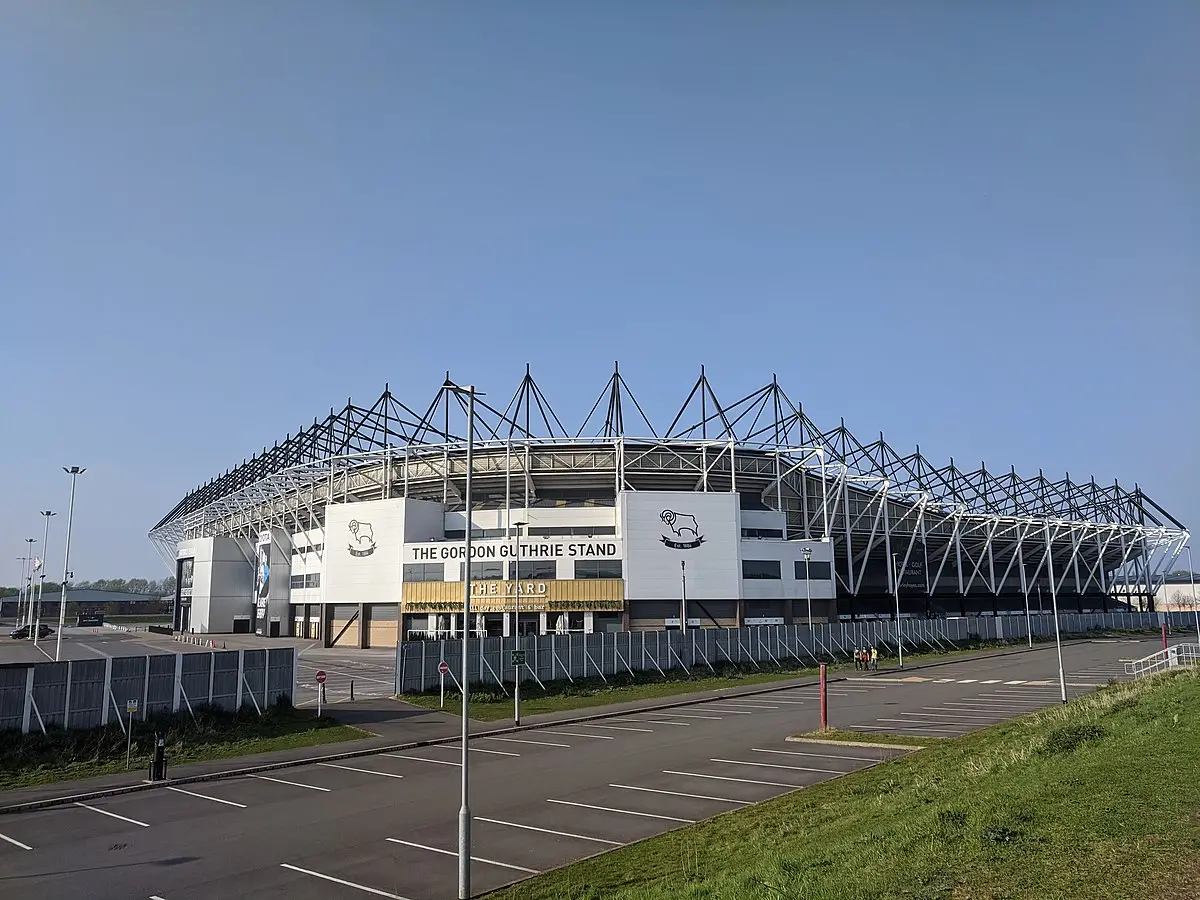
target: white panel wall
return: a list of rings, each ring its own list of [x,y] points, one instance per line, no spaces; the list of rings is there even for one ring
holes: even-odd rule
[[[749,539],[741,541],[741,560],[779,560],[781,565],[781,581],[750,579],[743,581],[744,599],[780,599],[784,598],[803,599],[807,597],[802,564],[800,578],[796,578],[795,563],[803,560],[803,549],[808,546],[812,551],[810,562],[832,562],[832,544],[819,541],[788,541],[765,539]],[[830,599],[834,597],[833,581],[812,578],[810,582],[812,599]],[[768,526],[745,526],[750,527],[772,527]]]
[[[445,526],[444,521],[444,506],[439,502],[408,500],[405,507],[404,520],[404,541],[409,542],[439,540],[443,538]]]
[[[393,499],[358,503],[329,505],[326,510],[324,562],[322,577],[323,600],[327,604],[396,603],[400,602],[401,553],[403,548],[406,504],[415,502],[402,499]]]
[[[567,526],[618,526],[617,510],[613,507],[565,507],[561,508],[532,508],[528,510],[515,508],[508,512],[507,520],[515,523],[523,521],[532,527]],[[504,528],[506,524],[506,511],[502,509],[473,511],[472,519],[476,529]],[[464,530],[466,517],[463,511],[445,512],[445,531]]]
[[[686,561],[687,589],[689,599],[739,599],[741,586],[739,557],[740,523],[739,497],[735,493],[621,492],[619,500],[621,530],[625,545],[626,596],[632,600],[655,599],[679,599],[681,590],[681,561]],[[676,514],[674,531],[663,521],[662,514],[669,509]],[[689,545],[702,537],[704,541],[697,546],[677,550],[663,541]]]
[[[253,568],[247,556],[253,558],[252,548],[231,538],[216,537],[183,541],[177,547],[177,558],[193,557],[195,561],[192,602],[189,629],[197,633],[228,633],[232,631],[234,615],[251,615],[253,608]]]

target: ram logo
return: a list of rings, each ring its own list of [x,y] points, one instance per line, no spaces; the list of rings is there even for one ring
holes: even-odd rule
[[[663,544],[673,549],[682,550],[693,549],[701,545],[704,541],[704,537],[700,534],[697,520],[693,515],[670,510],[663,510],[659,515],[665,527],[664,532],[660,538]]]
[[[371,523],[352,520],[347,525],[353,541],[348,547],[350,555],[356,557],[363,557],[370,556],[376,549]]]

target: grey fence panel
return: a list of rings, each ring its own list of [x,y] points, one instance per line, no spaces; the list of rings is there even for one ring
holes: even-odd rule
[[[149,657],[149,676],[146,688],[144,708],[140,710],[141,717],[145,719],[152,715],[172,712],[174,707],[176,660],[173,655],[157,655]]]
[[[238,706],[239,688],[239,651],[223,651],[210,654],[214,668],[210,695],[212,705],[228,711],[236,711]]]
[[[75,661],[71,663],[70,683],[69,726],[73,728],[92,728],[102,724],[103,711],[107,696],[105,680],[106,660],[97,659]]]
[[[25,666],[0,666],[0,730],[18,729],[22,727],[24,716],[26,688],[29,668]]]
[[[52,725],[63,726],[66,707],[68,668],[68,662],[48,663],[35,665],[32,697],[36,711],[34,715],[35,719],[40,716],[41,721],[47,728]]]
[[[190,707],[194,713],[196,708],[208,704],[209,698],[210,673],[212,668],[213,654],[195,653],[182,654],[180,677],[180,709],[186,710]]]
[[[144,700],[146,671],[148,667],[148,656],[114,657],[111,663],[111,675],[108,690],[108,721],[112,722],[116,716],[127,718],[126,705],[129,700],[136,700],[140,711]]]
[[[256,706],[261,709],[266,698],[267,650],[245,650],[243,654],[242,706],[252,708]]]
[[[291,698],[293,689],[295,665],[295,648],[279,648],[268,650],[268,702],[273,705],[280,697]]]

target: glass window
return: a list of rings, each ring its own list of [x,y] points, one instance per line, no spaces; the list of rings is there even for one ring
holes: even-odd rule
[[[742,528],[742,538],[759,539],[783,539],[783,529],[757,528]]]
[[[305,576],[305,587],[312,588],[319,588],[321,583],[321,577],[320,573],[312,573]]]
[[[305,585],[305,576],[301,574],[297,575],[292,575],[290,578],[290,587],[293,589],[302,589]]]
[[[622,577],[622,560],[576,560],[574,566],[574,578],[579,579],[614,579]]]
[[[499,580],[504,578],[504,563],[499,561],[471,562],[471,580]],[[465,562],[460,562],[460,580],[465,580],[466,574]]]
[[[417,563],[413,564],[404,564],[401,578],[406,582],[440,582],[444,580],[444,566],[440,563]]]
[[[832,576],[830,563],[826,562],[809,561],[807,564],[808,572],[808,578],[811,580],[830,580]],[[804,560],[799,560],[795,562],[795,576],[797,580],[805,580],[805,574],[806,564]]]
[[[518,565],[515,561],[509,564],[509,577],[521,580],[553,580],[557,578],[557,567],[555,562],[544,560],[528,561],[522,560],[519,564],[519,573],[516,569]]]
[[[742,573],[743,579],[770,580],[781,580],[781,563],[777,560],[743,560],[742,567]]]

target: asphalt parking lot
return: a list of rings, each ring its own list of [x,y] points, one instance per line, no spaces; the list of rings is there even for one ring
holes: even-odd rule
[[[372,896],[425,900],[455,896],[460,747],[445,744],[114,797],[83,804],[0,817],[0,881],[29,898],[72,896],[78,878],[86,877],[89,898],[344,898]],[[802,686],[750,697],[722,698],[659,713],[633,712],[597,721],[541,725],[516,734],[490,735],[479,725],[472,740],[473,885],[476,894],[586,856],[879,763],[905,750],[788,742],[786,736],[818,727],[817,688]],[[860,674],[830,685],[830,725],[862,731],[946,736],[964,733],[1059,702],[1055,652],[1052,646],[1027,654],[963,660],[929,669]],[[1074,644],[1063,648],[1070,696],[1079,696],[1124,675],[1123,662],[1155,651],[1155,641]]]

